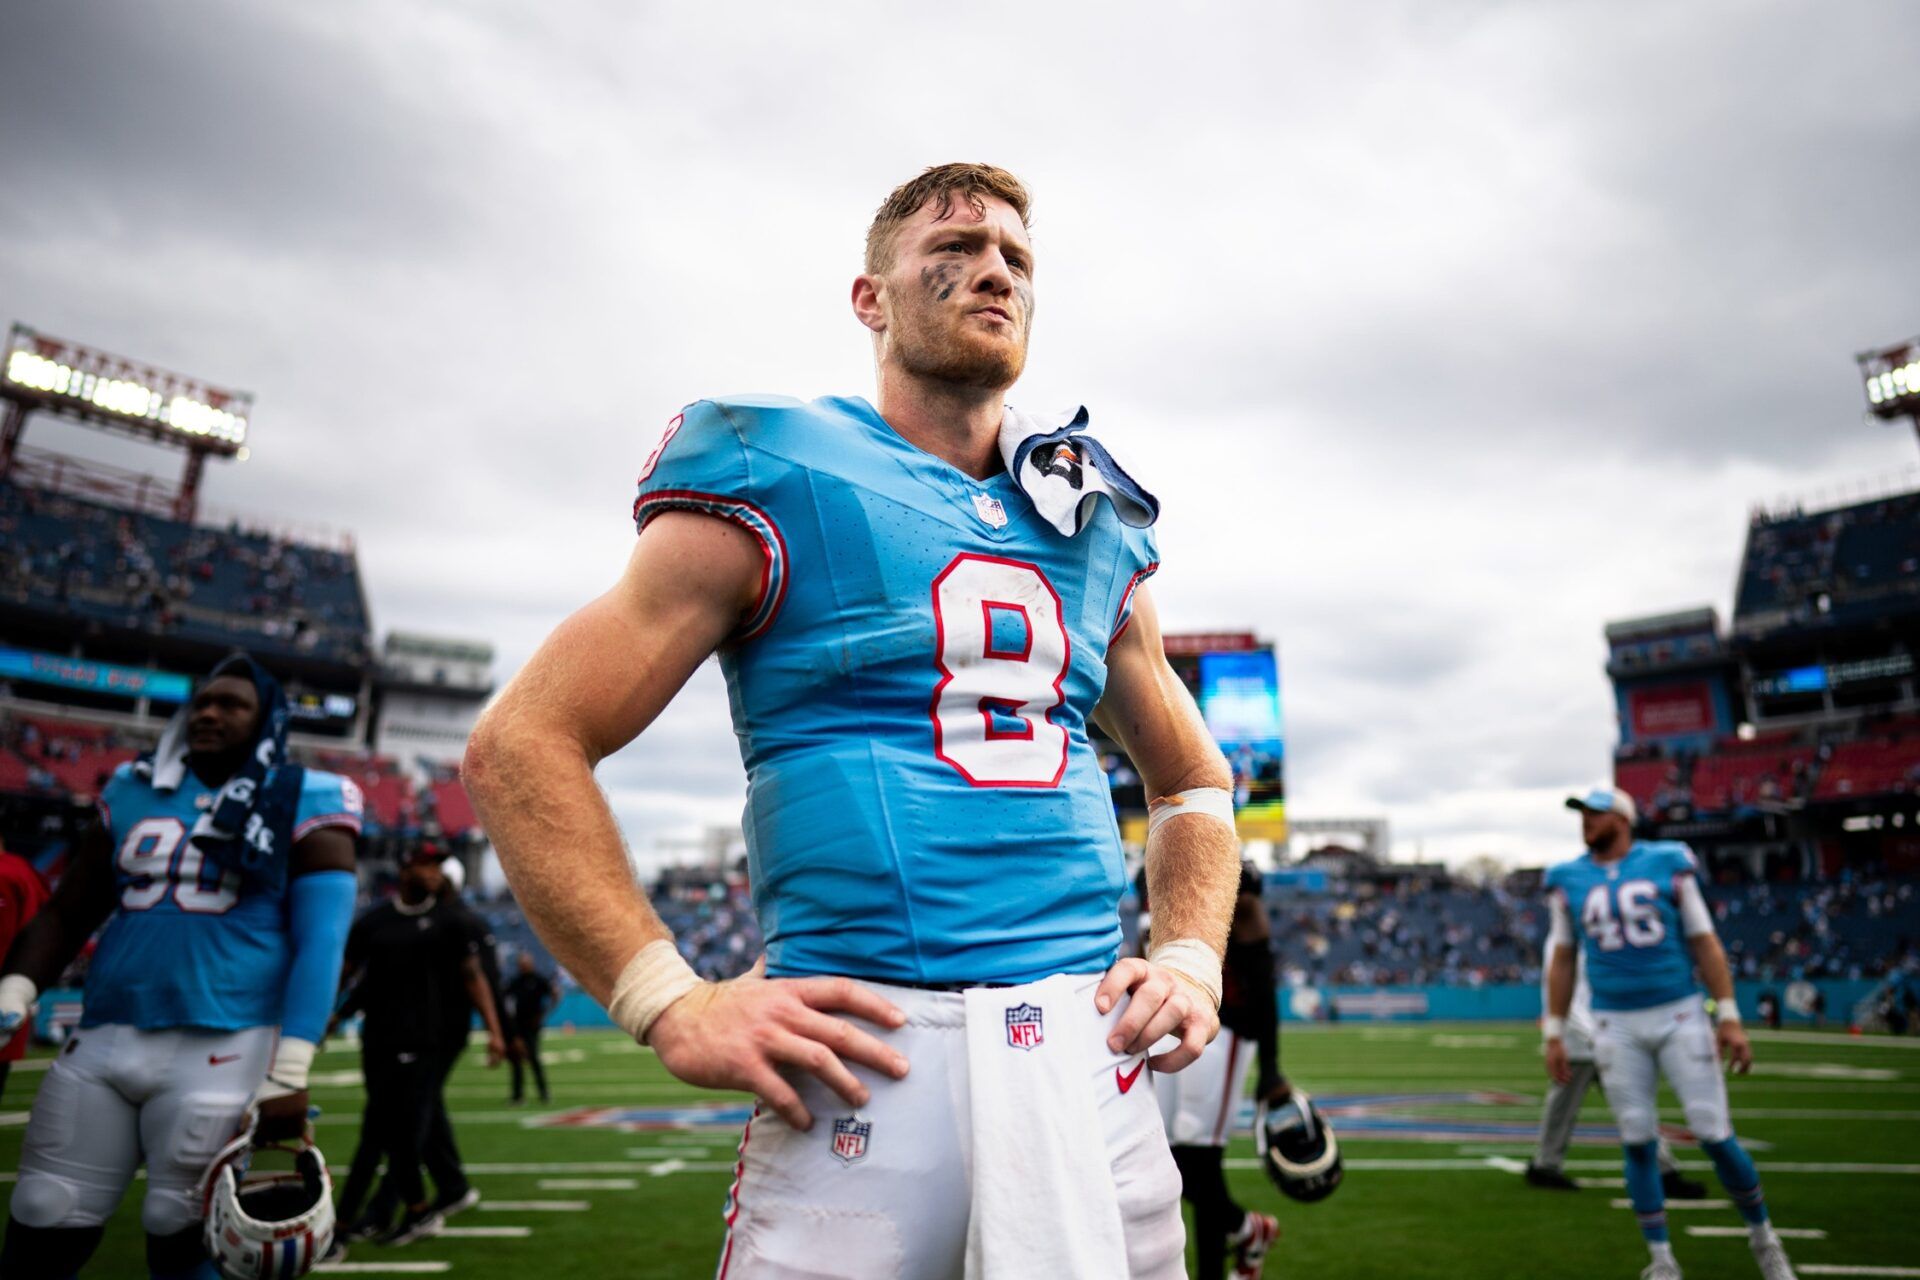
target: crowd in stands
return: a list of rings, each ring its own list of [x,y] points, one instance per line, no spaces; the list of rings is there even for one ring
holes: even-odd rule
[[[148,745],[106,726],[33,717],[0,715],[0,791],[21,791],[89,797],[97,794],[102,784],[121,763],[132,759]]]
[[[0,793],[19,792],[92,799],[116,767],[153,747],[153,737],[95,723],[0,711]],[[454,766],[421,761],[411,770],[392,758],[335,750],[294,750],[293,755],[302,763],[347,776],[359,786],[364,798],[367,829],[372,833],[433,829],[450,839],[476,832],[479,824]]]
[[[1501,886],[1479,887],[1410,877],[1392,884],[1332,881],[1323,892],[1271,887],[1265,897],[1282,977],[1288,984],[1381,985],[1415,984],[1478,985],[1537,980],[1538,941],[1545,931],[1545,911],[1538,901],[1513,897]]]
[[[1643,747],[1622,754],[1615,762],[1615,783],[1632,795],[1644,814],[1660,820],[1683,820],[1698,815],[1739,815],[1769,808],[1784,808],[1873,796],[1920,795],[1920,720],[1905,717],[1864,728],[1767,734],[1750,739],[1726,738],[1709,754],[1662,756],[1657,748]]]
[[[1920,593],[1920,493],[1909,493],[1826,512],[1757,518],[1751,526],[1737,594],[1736,615],[1781,611],[1800,622],[1846,613],[1854,603],[1869,604],[1885,596]]]
[[[226,644],[243,637],[248,644],[363,663],[368,657],[368,619],[353,553],[308,545],[263,532],[196,525],[0,482],[0,599],[88,616],[105,624],[153,634],[178,635]]]

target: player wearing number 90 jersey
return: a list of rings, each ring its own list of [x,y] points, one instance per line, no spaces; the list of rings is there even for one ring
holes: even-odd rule
[[[1056,973],[1097,973],[1115,962],[1121,937],[1116,908],[1125,877],[1109,789],[1087,738],[1085,718],[1105,687],[1107,646],[1127,625],[1133,589],[1158,566],[1152,531],[1125,526],[1107,503],[1075,537],[1057,532],[1005,471],[979,481],[903,440],[864,398],[738,397],[689,405],[645,463],[634,513],[638,525],[676,508],[724,517],[758,538],[766,562],[757,606],[721,658],[749,783],[745,822],[752,886],[772,976],[843,975],[907,984],[1032,982]]]
[[[287,892],[242,891],[240,873],[213,865],[187,837],[214,793],[190,770],[177,790],[160,794],[123,763],[102,789],[99,805],[112,845],[119,908],[106,924],[90,963],[81,1029],[110,1024],[152,1029],[187,1027],[228,1031],[279,1023],[292,942],[285,927]],[[360,790],[349,778],[309,768],[304,772],[293,828],[295,840],[318,828],[333,826],[359,833],[363,806]]]

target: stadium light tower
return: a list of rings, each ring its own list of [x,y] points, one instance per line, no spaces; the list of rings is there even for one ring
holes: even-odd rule
[[[1920,336],[1899,344],[1859,354],[1856,358],[1861,370],[1871,415],[1886,421],[1903,417],[1909,420],[1920,435]]]
[[[17,321],[11,328],[0,368],[0,480],[11,476],[28,415],[37,409],[99,428],[184,450],[188,455],[173,505],[174,518],[191,522],[196,515],[198,488],[208,456],[245,458],[252,394],[222,389],[205,382],[40,333]]]

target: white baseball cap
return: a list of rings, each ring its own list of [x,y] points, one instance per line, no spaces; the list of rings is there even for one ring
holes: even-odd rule
[[[1567,808],[1586,812],[1603,813],[1616,813],[1624,817],[1631,826],[1638,822],[1637,808],[1631,796],[1622,789],[1602,784],[1593,788],[1583,796],[1569,797],[1565,802]]]

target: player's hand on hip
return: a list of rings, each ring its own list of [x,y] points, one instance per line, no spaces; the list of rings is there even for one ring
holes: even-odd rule
[[[1554,1084],[1564,1086],[1571,1081],[1571,1071],[1566,1047],[1563,1039],[1553,1038],[1545,1042],[1545,1060],[1546,1072]]]
[[[490,1036],[487,1044],[486,1055],[486,1064],[488,1068],[497,1068],[507,1056],[507,1046],[503,1037],[496,1034]]]
[[[1716,1032],[1720,1055],[1726,1063],[1729,1070],[1737,1074],[1745,1074],[1751,1069],[1753,1058],[1751,1046],[1744,1030],[1738,1022],[1724,1021],[1718,1024]]]
[[[1107,1047],[1114,1053],[1133,1055],[1145,1053],[1162,1038],[1171,1034],[1181,1041],[1175,1049],[1149,1058],[1151,1070],[1164,1073],[1177,1071],[1194,1062],[1219,1031],[1219,1018],[1209,995],[1171,970],[1137,957],[1124,957],[1105,974],[1095,993],[1096,1008],[1103,1014],[1114,1008],[1123,995],[1130,996],[1128,1006],[1108,1036]]]
[[[907,1058],[836,1012],[891,1030],[904,1024],[906,1014],[872,990],[846,978],[767,979],[758,964],[750,973],[725,982],[703,984],[671,1004],[654,1022],[647,1039],[671,1074],[684,1081],[702,1087],[751,1091],[797,1130],[809,1130],[813,1119],[784,1073],[796,1070],[812,1074],[854,1108],[865,1105],[870,1093],[846,1066],[850,1061],[896,1079],[908,1074]]]

